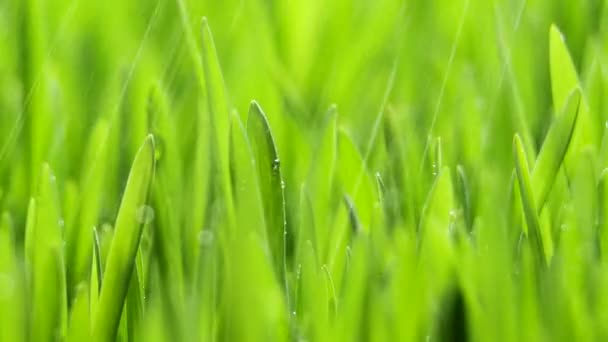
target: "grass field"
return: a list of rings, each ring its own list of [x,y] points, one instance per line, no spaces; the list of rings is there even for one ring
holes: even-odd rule
[[[0,0],[0,341],[608,341],[608,24],[608,2],[601,0],[334,0],[127,0]]]

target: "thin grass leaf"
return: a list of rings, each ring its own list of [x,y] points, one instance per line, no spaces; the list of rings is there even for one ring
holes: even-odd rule
[[[563,108],[566,104],[566,100],[574,89],[578,87],[579,82],[577,73],[565,43],[564,37],[555,24],[552,24],[550,28],[550,40],[549,44],[550,50],[550,68],[552,79],[551,86],[553,101],[555,108]]]
[[[553,24],[550,29],[550,62],[551,80],[553,103],[556,112],[566,107],[568,100],[572,91],[582,88],[580,84],[577,72],[567,47],[563,36],[557,27]],[[588,103],[581,93],[581,99],[578,129],[573,134],[573,147],[577,150],[590,143],[596,144],[598,142],[592,120]],[[567,164],[572,168],[574,165],[574,156],[569,156]]]
[[[531,248],[538,265],[546,265],[549,261],[546,257],[542,238],[540,225],[531,184],[529,171],[524,149],[521,140],[516,133],[513,143],[513,150],[515,161],[517,176],[522,204],[527,224],[527,228],[526,235],[531,242]]]
[[[33,266],[34,242],[35,241],[34,232],[36,221],[36,199],[32,197],[29,201],[28,206],[26,221],[25,232],[25,245],[24,250],[26,267],[27,267],[29,273],[31,273],[31,269]]]
[[[560,114],[551,127],[544,141],[531,174],[531,181],[534,201],[539,215],[545,205],[546,199],[552,188],[569,146],[576,125],[581,97],[579,89],[575,89],[568,97],[566,102]]]
[[[123,306],[135,264],[135,260],[143,227],[148,218],[142,216],[147,214],[147,203],[154,171],[155,156],[154,141],[153,137],[149,135],[135,157],[127,183],[119,211],[116,220],[114,237],[113,237],[103,278],[100,297],[95,316],[95,321],[92,334],[95,341],[110,341],[114,339],[117,332]]]
[[[280,160],[270,126],[266,116],[257,102],[252,101],[249,110],[247,125],[247,130],[255,160],[263,201],[268,240],[273,258],[273,263],[277,276],[281,279],[285,278],[286,266],[286,252],[287,234],[284,191],[284,183],[281,171]]]
[[[102,271],[102,265],[100,253],[101,253],[100,248],[98,233],[96,228],[94,228],[92,236],[93,244],[93,251],[91,261],[90,284],[89,288],[90,292],[89,297],[90,314],[89,312],[90,322],[90,326],[94,325],[94,314],[96,311],[99,298],[99,294],[101,289],[101,281],[103,276]]]
[[[465,223],[470,231],[473,223],[472,220],[473,212],[471,200],[471,192],[469,186],[467,177],[463,165],[458,165],[456,169],[457,173],[457,177],[456,186],[458,190],[458,193],[464,214]]]

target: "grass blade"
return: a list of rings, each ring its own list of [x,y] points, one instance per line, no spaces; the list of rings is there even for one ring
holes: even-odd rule
[[[261,192],[264,200],[264,210],[267,230],[267,234],[273,258],[273,264],[276,272],[280,279],[284,278],[286,270],[285,250],[287,237],[284,192],[284,188],[280,164],[280,160],[268,121],[260,106],[253,100],[250,106],[247,124],[247,129],[255,159]]]
[[[135,157],[116,220],[114,237],[113,237],[104,273],[100,296],[95,316],[95,320],[93,328],[93,337],[95,341],[112,341],[116,335],[123,306],[135,264],[135,260],[142,231],[146,218],[141,216],[146,214],[148,198],[154,171],[155,151],[153,136],[149,135]]]
[[[519,135],[515,134],[513,145],[513,151],[515,159],[516,170],[522,203],[527,225],[526,235],[532,243],[531,247],[536,258],[538,265],[545,265],[548,261],[545,256],[539,221],[538,214],[534,200],[534,194],[531,184],[529,170],[524,148]]]
[[[577,88],[569,95],[563,108],[548,132],[542,146],[531,174],[531,181],[534,200],[538,215],[542,211],[547,197],[551,190],[558,172],[563,161],[571,141],[578,115],[581,97],[580,92]]]
[[[233,179],[233,186],[238,225],[241,233],[251,230],[255,231],[262,240],[269,243],[267,234],[263,203],[263,199],[258,181],[256,165],[247,136],[246,132],[239,117],[234,115],[231,130],[231,172]],[[253,229],[244,229],[248,227]]]

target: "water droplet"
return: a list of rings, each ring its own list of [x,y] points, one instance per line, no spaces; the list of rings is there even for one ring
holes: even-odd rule
[[[292,314],[294,316],[296,316],[297,315],[296,311],[293,311]]]
[[[60,218],[58,222],[59,227],[62,229],[64,228],[65,224],[65,223],[64,219]]]
[[[452,209],[449,211],[449,215],[452,220],[456,220],[457,219],[459,215],[459,211],[456,209]]]
[[[155,214],[155,213],[153,208],[147,205],[142,205],[137,209],[136,216],[137,221],[142,224],[146,224],[150,223],[154,220]]]
[[[281,181],[281,188],[284,189],[285,189],[285,183],[282,179]]]
[[[276,158],[278,159],[274,159],[272,163],[272,169],[273,171],[277,171],[279,169],[280,165],[280,159]]]
[[[198,238],[200,245],[206,247],[211,246],[214,242],[215,236],[214,238],[214,234],[211,230],[205,229],[200,232]]]

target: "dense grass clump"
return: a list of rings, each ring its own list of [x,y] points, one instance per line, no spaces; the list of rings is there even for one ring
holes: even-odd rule
[[[164,0],[104,1],[54,0],[3,0],[0,11],[0,341],[499,341],[608,341],[608,113],[605,99],[608,94],[608,1],[355,0],[225,1]]]

